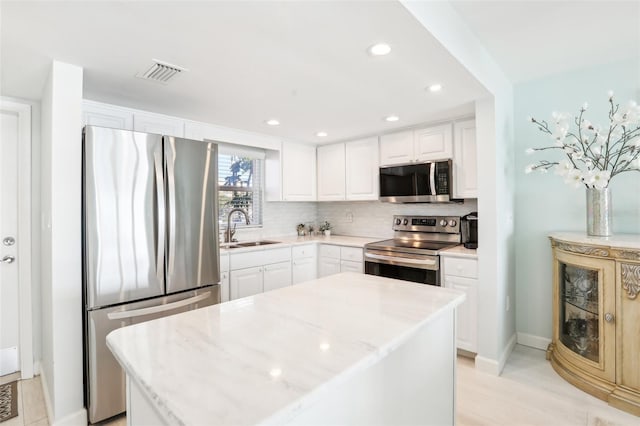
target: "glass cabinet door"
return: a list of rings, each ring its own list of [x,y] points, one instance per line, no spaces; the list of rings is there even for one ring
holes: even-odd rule
[[[555,249],[554,287],[556,294],[554,313],[554,339],[558,346],[558,354],[593,375],[608,380],[613,380],[615,375],[615,347],[616,339],[614,315],[615,311],[615,261],[580,254],[568,253]]]
[[[598,270],[560,262],[559,267],[560,302],[559,317],[560,340],[568,348],[574,352],[596,363],[600,362],[600,343],[601,333],[599,327],[599,290],[600,286]]]

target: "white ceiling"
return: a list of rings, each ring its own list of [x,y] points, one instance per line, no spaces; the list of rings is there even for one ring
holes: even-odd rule
[[[619,1],[609,0],[530,1],[516,0],[488,1],[461,1],[455,0],[451,2],[459,14],[466,22],[512,82],[516,83],[566,71],[633,58],[640,58],[640,0]]]
[[[55,59],[83,66],[85,75],[84,92],[86,98],[259,132],[305,142],[334,141],[382,132],[431,120],[449,111],[473,111],[472,101],[486,94],[484,88],[397,2],[120,2],[3,2],[1,17],[1,90],[4,95],[38,99],[41,93],[51,60]],[[190,69],[167,86],[134,78],[149,66],[153,57]],[[387,57],[371,57],[365,52],[369,46],[380,41],[387,41],[394,49]],[[443,84],[443,91],[434,95],[424,89],[435,82]],[[282,124],[276,128],[263,124],[268,118],[278,118]],[[388,123],[382,119],[389,114],[399,114],[400,122]],[[330,137],[320,139],[314,135],[319,129],[328,132]]]
[[[90,1],[78,2],[1,2],[0,22],[0,91],[3,95],[39,99],[52,58],[82,66],[85,73],[84,93],[86,98],[313,143],[334,141],[368,135],[473,111],[472,101],[487,94],[485,90],[397,1],[273,2],[168,2]],[[640,1],[463,1],[453,0],[452,4],[514,83],[562,71],[640,56]],[[186,67],[190,70],[167,86],[134,78],[150,65],[152,57]],[[367,47],[376,42],[386,41],[394,48],[389,56],[373,58],[365,53]],[[435,81],[445,86],[441,93],[433,94],[423,90]],[[283,123],[277,128],[266,126],[264,120],[275,117]],[[382,119],[389,114],[399,114],[401,121],[389,124]],[[322,140],[314,135],[320,129],[330,134]]]

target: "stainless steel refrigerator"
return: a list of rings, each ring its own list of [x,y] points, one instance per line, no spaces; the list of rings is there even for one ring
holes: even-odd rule
[[[125,411],[125,382],[124,373],[106,345],[106,335],[117,328],[213,304],[220,302],[217,179],[217,144],[158,135],[92,126],[86,126],[83,135],[83,247],[85,398],[90,423],[95,423]]]

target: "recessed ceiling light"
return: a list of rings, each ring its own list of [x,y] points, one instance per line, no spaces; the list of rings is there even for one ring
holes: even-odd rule
[[[324,137],[328,136],[328,133],[327,133],[323,131],[320,131],[316,133],[316,136],[319,137]]]
[[[396,115],[390,115],[386,117],[385,116],[385,120],[389,122],[394,122],[399,120],[399,117]]]
[[[433,84],[428,87],[428,90],[431,92],[439,92],[442,88],[443,87],[439,84]]]
[[[391,48],[388,44],[384,43],[378,43],[373,45],[368,48],[368,53],[373,56],[383,56],[389,54],[391,50]]]
[[[270,119],[266,121],[266,125],[267,124],[271,126],[277,126],[281,123],[278,120],[274,119]]]

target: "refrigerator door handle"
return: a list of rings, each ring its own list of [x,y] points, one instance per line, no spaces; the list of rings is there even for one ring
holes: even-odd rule
[[[176,205],[175,182],[175,160],[176,154],[175,139],[172,137],[167,137],[167,144],[170,148],[165,151],[169,153],[166,157],[167,179],[168,186],[167,193],[169,203],[168,208],[169,224],[168,247],[168,276],[172,276],[174,271],[176,238]]]
[[[164,279],[164,259],[166,223],[165,225],[166,210],[164,190],[164,180],[161,153],[156,152],[154,155],[154,164],[156,180],[157,206],[156,212],[157,224],[157,233],[158,235],[156,253],[156,276],[161,283]]]
[[[160,305],[144,308],[128,311],[112,312],[107,314],[108,319],[113,320],[124,319],[148,315],[172,310],[202,301],[210,297],[212,293],[209,291],[193,297],[162,305]]]

